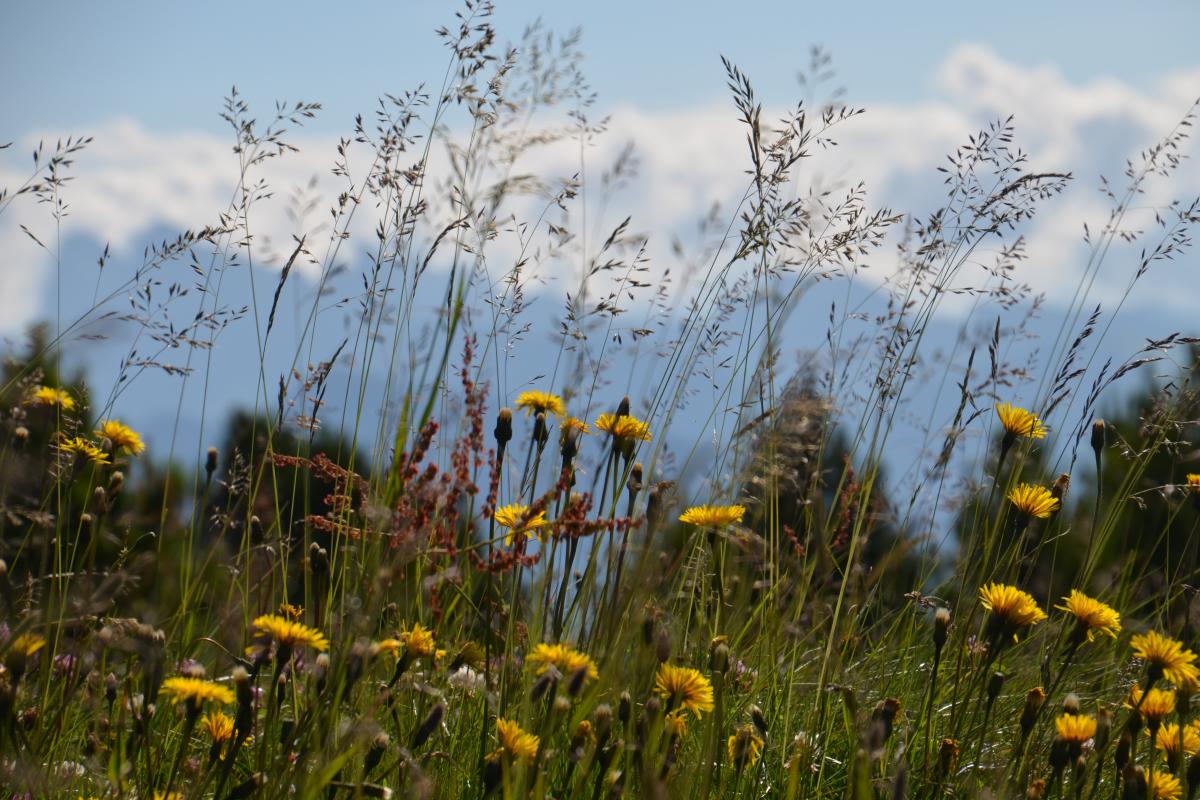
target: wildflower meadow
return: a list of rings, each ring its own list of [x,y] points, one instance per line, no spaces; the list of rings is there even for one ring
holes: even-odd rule
[[[290,202],[269,171],[294,156],[319,103],[287,101],[263,114],[232,89],[221,109],[239,182],[210,221],[148,244],[136,264],[79,264],[42,239],[60,280],[98,286],[85,314],[46,321],[6,348],[0,382],[0,797],[168,800],[322,798],[1051,798],[1190,800],[1200,795],[1200,330],[1113,333],[1121,303],[1098,304],[1087,293],[1102,263],[1132,292],[1170,262],[1196,265],[1190,231],[1200,220],[1200,199],[1167,197],[1188,161],[1195,104],[1103,183],[1101,218],[1077,221],[1088,267],[1071,307],[1047,312],[1025,283],[1024,234],[1079,176],[1031,165],[1012,119],[973,130],[927,179],[941,199],[933,209],[882,209],[859,182],[817,183],[813,170],[864,113],[834,93],[765,112],[752,77],[726,59],[728,106],[744,132],[744,192],[735,206],[717,208],[664,266],[651,252],[652,232],[619,211],[614,188],[633,181],[633,156],[593,164],[588,147],[605,132],[574,41],[533,27],[522,42],[500,43],[486,0],[446,8],[444,74],[387,97],[352,123],[327,164],[341,191],[313,206],[322,219],[266,252],[256,224],[266,210]],[[0,190],[0,226],[17,206],[37,207],[56,231],[72,225],[73,172],[95,143],[86,136],[43,143],[22,182]],[[164,439],[122,405],[153,377],[165,416],[219,385],[236,387],[244,412]],[[88,379],[76,359],[92,335],[118,348],[112,387]],[[260,365],[244,375],[211,369],[213,348],[232,339]],[[579,161],[566,176],[526,171],[529,154],[564,146]],[[952,346],[931,343],[940,321],[968,307],[972,325]],[[1058,334],[1034,339],[1026,324],[1047,315]],[[870,262],[896,266],[866,290]],[[801,321],[821,335],[794,340]]]

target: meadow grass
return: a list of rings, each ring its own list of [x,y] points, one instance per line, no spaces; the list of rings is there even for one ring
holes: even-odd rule
[[[946,162],[944,203],[925,217],[869,207],[863,186],[805,186],[801,167],[862,111],[836,102],[802,102],[768,123],[748,77],[726,61],[730,93],[747,135],[746,186],[736,206],[708,218],[676,284],[653,269],[645,235],[606,206],[635,173],[629,150],[602,171],[589,162],[589,144],[605,130],[579,66],[578,40],[531,28],[518,47],[498,48],[487,3],[472,2],[442,32],[448,62],[440,83],[388,98],[339,145],[332,172],[345,183],[323,226],[298,234],[275,275],[259,268],[252,218],[273,197],[259,172],[321,106],[280,103],[264,125],[234,90],[222,111],[233,133],[240,181],[213,224],[147,248],[142,264],[77,320],[58,318],[7,364],[2,382],[0,596],[0,781],[14,797],[262,798],[407,797],[1194,797],[1200,787],[1200,720],[1189,707],[1200,680],[1194,652],[1200,475],[1186,474],[1186,448],[1194,447],[1196,338],[1176,333],[1139,343],[1124,363],[1095,363],[1117,311],[1092,310],[1091,287],[1115,242],[1142,241],[1125,296],[1158,262],[1185,253],[1200,204],[1160,208],[1157,226],[1133,234],[1127,219],[1146,185],[1178,170],[1194,109],[1108,188],[1110,217],[1087,232],[1087,271],[1036,374],[1020,363],[1022,324],[1042,301],[1011,278],[1024,259],[1019,232],[1072,180],[1067,173],[1030,171],[1004,119],[978,132]],[[248,407],[221,448],[174,437],[164,453],[147,452],[134,420],[117,418],[122,392],[152,370],[177,378],[176,414],[218,380],[239,380]],[[123,300],[128,349],[107,396],[65,376],[73,344]],[[91,142],[72,139],[37,153],[29,181],[0,195],[0,219],[11,203],[41,201],[62,226],[73,159]],[[785,358],[785,332],[811,285],[844,282],[848,301],[831,307],[824,339],[798,368]],[[1142,366],[1174,358],[1184,371],[1115,425],[1097,417],[1110,388]],[[989,334],[939,358],[926,336],[949,298],[966,295]],[[878,289],[883,309],[866,315],[850,300],[863,263],[898,240],[896,272]],[[212,352],[231,326],[254,330],[257,375],[217,375]],[[578,173],[562,181],[522,172],[527,153],[566,143],[579,151]],[[278,324],[281,298],[299,264],[317,276],[289,341]],[[535,318],[528,299],[546,271],[572,285],[557,319]],[[921,442],[901,500],[884,475],[907,425]],[[533,386],[514,364],[530,337],[554,337],[557,349]],[[353,296],[334,302],[350,251],[367,254]],[[245,268],[251,296],[226,297],[226,278]],[[334,321],[345,322],[343,341],[324,354]],[[271,376],[268,355],[283,350],[288,368]],[[181,291],[172,270],[186,270],[194,289]],[[420,313],[428,295],[442,299],[436,314]],[[47,246],[64,280],[60,246]]]

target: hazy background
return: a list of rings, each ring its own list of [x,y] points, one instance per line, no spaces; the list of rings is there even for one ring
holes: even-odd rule
[[[601,171],[631,140],[636,146],[638,177],[588,227],[600,236],[629,213],[635,230],[650,233],[651,271],[674,269],[671,238],[687,239],[714,202],[728,209],[746,182],[744,139],[726,89],[719,56],[726,55],[751,77],[771,119],[807,94],[796,79],[815,44],[832,54],[837,76],[824,87],[845,86],[844,100],[868,111],[838,132],[839,148],[811,161],[812,181],[832,185],[863,178],[871,204],[923,215],[937,206],[945,155],[988,121],[1014,114],[1018,144],[1030,153],[1032,168],[1074,172],[1075,182],[1026,232],[1029,258],[1018,278],[1046,296],[1042,317],[1056,327],[1083,271],[1082,223],[1102,224],[1107,207],[1098,176],[1118,178],[1128,159],[1172,129],[1200,94],[1200,61],[1195,44],[1200,5],[1192,2],[950,4],[753,2],[698,4],[638,2],[541,3],[500,0],[494,20],[502,41],[515,41],[537,18],[549,32],[582,28],[583,67],[596,98],[590,117],[610,116],[607,132],[587,152],[583,170]],[[257,219],[258,293],[269,293],[290,239],[317,223],[287,216],[288,197],[316,198],[320,218],[340,185],[330,174],[338,137],[350,135],[355,113],[371,114],[378,96],[441,83],[447,52],[432,30],[454,22],[455,3],[311,3],[9,2],[0,10],[1,130],[0,187],[20,184],[37,140],[89,134],[96,140],[79,158],[65,196],[71,208],[58,237],[47,207],[18,201],[0,219],[0,335],[16,342],[35,320],[71,320],[102,295],[107,281],[140,263],[146,243],[210,223],[231,198],[237,167],[228,126],[217,115],[232,84],[262,117],[277,99],[321,102],[324,110],[290,141],[302,147],[267,170],[278,203]],[[152,451],[165,452],[172,433],[196,451],[232,407],[254,403],[258,362],[251,316],[224,333],[210,357],[208,385],[180,392],[178,378],[148,373],[124,390],[111,385],[125,341],[80,340],[71,345],[68,360],[84,369],[114,412],[146,431]],[[1103,347],[1122,360],[1150,336],[1197,332],[1197,256],[1156,267],[1127,300]],[[1130,278],[1138,249],[1112,253],[1087,302],[1116,306]],[[1200,193],[1200,167],[1188,162],[1171,184],[1148,192],[1137,224],[1150,225],[1156,207]],[[830,298],[816,293],[784,333],[795,348],[820,342]],[[524,167],[566,177],[581,169],[578,147],[553,148]],[[538,354],[541,341],[515,373],[497,377],[497,392],[505,399],[545,373]],[[934,343],[951,347],[972,324],[969,301],[957,302],[935,330]],[[558,312],[573,265],[563,264],[531,299],[549,317]],[[286,332],[312,286],[313,272],[302,268],[289,286],[280,326]],[[850,303],[866,303],[889,269],[887,248],[868,268]],[[238,272],[222,290],[230,305],[247,302],[250,275]],[[324,358],[342,337],[333,323],[317,349]],[[106,244],[113,254],[102,276],[95,263]],[[362,242],[342,260],[361,268]],[[268,366],[267,383],[289,360],[282,355]],[[22,225],[47,246],[33,244]]]

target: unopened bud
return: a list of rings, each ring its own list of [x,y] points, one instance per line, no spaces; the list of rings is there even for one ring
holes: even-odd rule
[[[497,442],[498,449],[503,450],[507,444],[512,438],[513,434],[512,429],[512,421],[513,413],[511,409],[506,407],[501,409],[498,413],[496,425],[494,431],[494,436]]]
[[[936,653],[940,653],[947,639],[951,616],[950,609],[941,607],[936,610],[934,617],[934,624],[933,639]]]

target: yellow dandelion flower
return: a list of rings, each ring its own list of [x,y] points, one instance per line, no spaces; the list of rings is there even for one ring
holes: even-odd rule
[[[95,464],[109,464],[109,456],[105,451],[94,443],[83,437],[77,436],[73,438],[65,438],[58,441],[57,448],[62,452],[83,457]]]
[[[262,634],[268,636],[282,646],[290,648],[299,647],[310,647],[319,651],[324,651],[328,649],[329,643],[325,636],[319,631],[300,623],[275,614],[261,615],[253,621],[253,626]]]
[[[24,633],[17,636],[12,640],[7,649],[11,653],[15,653],[25,658],[31,657],[44,648],[47,642],[45,638],[37,634],[29,633]]]
[[[540,737],[523,730],[517,722],[504,719],[497,719],[496,726],[500,747],[490,755],[489,759],[494,761],[502,755],[506,755],[513,760],[532,761],[537,755],[540,744]]]
[[[679,738],[686,736],[688,728],[686,715],[682,709],[678,709],[666,715],[664,724],[668,734]]]
[[[1176,705],[1176,695],[1174,691],[1152,688],[1145,692],[1138,686],[1134,686],[1131,690],[1129,698],[1124,702],[1127,707],[1138,711],[1143,718],[1152,723],[1156,723],[1174,712]]]
[[[402,630],[398,638],[404,646],[406,655],[412,658],[428,657],[434,654],[436,648],[434,635],[431,631],[419,623],[415,623],[407,630]]]
[[[562,419],[560,426],[560,445],[565,444],[570,433],[574,430],[579,435],[587,435],[591,433],[590,425],[577,418],[568,416]]]
[[[117,420],[105,420],[100,423],[100,427],[95,431],[95,435],[112,443],[112,450],[122,449],[133,455],[140,455],[145,449],[145,445],[141,437],[136,431]]]
[[[298,621],[301,617],[303,613],[303,607],[286,602],[282,602],[277,610],[278,614],[294,621]]]
[[[1038,623],[1047,617],[1030,594],[1013,586],[991,582],[981,587],[979,596],[981,604],[993,615],[991,624],[996,626],[995,632],[1015,635],[1020,629]]]
[[[496,508],[493,518],[498,525],[508,530],[505,540],[506,545],[511,545],[513,536],[518,533],[524,533],[527,538],[532,538],[539,533],[541,529],[549,524],[544,510],[530,516],[530,506],[523,504],[510,504]]]
[[[538,413],[549,413],[559,417],[566,417],[566,408],[563,399],[556,394],[533,390],[521,392],[515,403],[516,408],[525,410],[527,415],[532,415]]]
[[[526,658],[527,663],[538,666],[537,674],[542,674],[551,666],[555,667],[563,677],[570,677],[580,670],[585,668],[587,679],[596,680],[599,676],[597,665],[589,656],[565,644],[560,643],[552,645],[540,642]]]
[[[650,441],[652,437],[648,424],[628,414],[619,416],[615,414],[606,412],[599,415],[594,424],[597,429],[619,439],[634,439],[644,441]]]
[[[1188,473],[1186,476],[1186,484],[1189,489],[1194,490],[1200,489],[1200,474],[1196,473]]]
[[[1032,517],[1046,519],[1052,513],[1058,510],[1060,503],[1058,498],[1054,497],[1051,491],[1042,486],[1025,483],[1021,483],[1015,487],[1008,493],[1007,498],[1020,513]]]
[[[747,764],[752,766],[758,761],[764,744],[763,740],[752,725],[746,724],[736,729],[735,733],[728,737],[727,748],[729,759],[739,768]]]
[[[162,684],[161,691],[170,696],[173,703],[186,702],[197,706],[206,701],[211,701],[223,704],[233,703],[235,696],[233,690],[221,684],[199,678],[177,676],[166,679]]]
[[[387,638],[376,643],[375,648],[376,652],[386,652],[395,657],[398,656],[403,648],[403,644],[398,638]]]
[[[1059,737],[1072,744],[1081,744],[1094,737],[1097,729],[1097,721],[1092,717],[1087,715],[1066,713],[1058,716],[1055,720],[1055,728]]]
[[[1044,424],[1037,415],[1027,410],[1008,403],[1000,403],[995,408],[997,415],[1005,431],[1007,437],[1013,438],[1020,437],[1039,439],[1046,437],[1047,430]]]
[[[64,411],[71,411],[75,409],[76,403],[74,399],[67,391],[63,389],[39,385],[32,390],[25,401],[25,405],[58,406]]]
[[[231,739],[233,735],[234,721],[230,716],[220,711],[208,711],[201,720],[201,727],[214,742],[222,743]]]
[[[1090,597],[1073,588],[1069,595],[1063,599],[1063,604],[1054,608],[1065,611],[1074,616],[1080,629],[1086,631],[1088,641],[1093,641],[1097,630],[1115,639],[1121,629],[1120,614],[1105,603]]]
[[[1169,756],[1177,756],[1182,751],[1183,755],[1191,756],[1200,751],[1200,734],[1194,724],[1185,725],[1182,729],[1175,723],[1169,723],[1163,725],[1157,732],[1154,738],[1155,747]],[[1151,732],[1148,727],[1145,731],[1149,736]]]
[[[1182,784],[1178,778],[1168,772],[1156,770],[1146,772],[1148,796],[1156,800],[1179,800],[1183,794]]]
[[[656,672],[654,691],[668,701],[668,710],[684,708],[692,712],[698,717],[702,716],[702,712],[712,711],[714,707],[713,687],[709,679],[695,669],[662,663]]]
[[[1135,635],[1130,639],[1134,655],[1147,663],[1153,678],[1163,676],[1177,684],[1196,681],[1200,673],[1194,663],[1197,658],[1196,654],[1186,649],[1177,641],[1154,631]]]
[[[703,505],[689,508],[679,517],[679,521],[701,527],[720,528],[741,521],[746,511],[746,507],[742,505]]]

